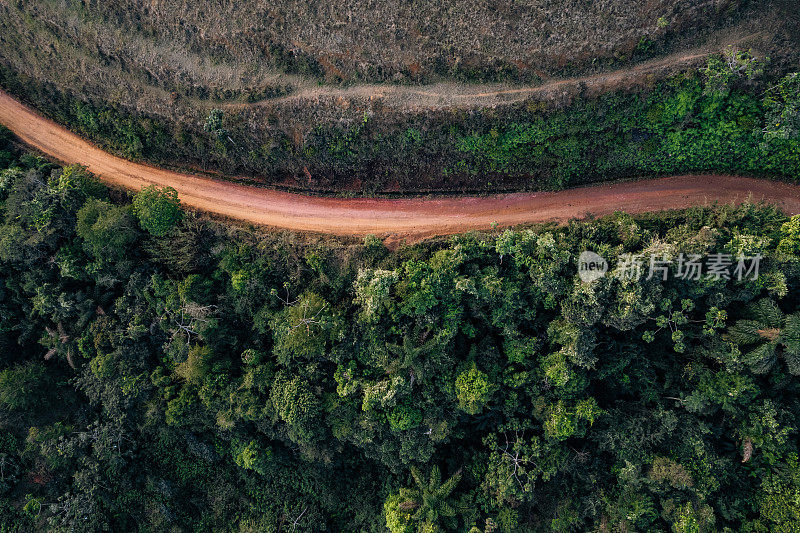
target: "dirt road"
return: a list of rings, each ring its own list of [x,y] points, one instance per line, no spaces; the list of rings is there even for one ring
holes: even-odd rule
[[[316,80],[296,75],[283,75],[279,77],[284,84],[294,89],[290,95],[250,103],[240,102],[230,102],[223,104],[205,101],[205,105],[227,109],[240,109],[265,106],[277,106],[299,102],[332,102],[340,106],[346,106],[355,101],[378,101],[385,107],[407,111],[415,111],[446,108],[462,109],[496,107],[523,101],[532,97],[543,99],[560,92],[582,90],[590,94],[644,85],[681,70],[690,70],[704,64],[710,54],[719,53],[731,46],[748,49],[767,33],[762,31],[753,33],[740,26],[712,36],[701,46],[640,62],[620,69],[607,70],[584,76],[568,78],[547,78],[534,85],[516,85],[505,83],[478,83],[440,82],[423,85],[363,84],[341,87],[318,84]],[[198,104],[204,101],[196,100]]]
[[[527,223],[553,221],[562,222],[591,215],[602,215],[622,210],[631,213],[680,208],[714,202],[742,202],[748,199],[763,200],[776,204],[789,214],[800,214],[800,186],[748,178],[707,175],[678,176],[642,181],[604,185],[554,192],[504,194],[499,196],[427,199],[346,199],[313,197],[253,187],[165,170],[131,162],[109,154],[42,116],[0,90],[0,122],[9,128],[25,143],[62,162],[83,164],[106,183],[136,190],[151,184],[176,188],[184,206],[223,216],[258,224],[294,230],[358,236],[374,234],[395,239],[417,240],[432,236],[489,228],[495,223],[501,227]]]
[[[440,82],[423,86],[380,84],[361,84],[348,87],[321,86],[306,84],[290,95],[254,103],[226,103],[223,108],[232,109],[266,105],[275,105],[297,101],[324,101],[379,100],[387,107],[409,110],[418,110],[448,108],[478,108],[495,107],[525,100],[533,96],[542,97],[560,90],[581,86],[588,91],[605,91],[639,85],[646,81],[648,76],[659,78],[666,72],[673,72],[702,64],[710,54],[724,49],[708,46],[688,51],[669,55],[662,58],[646,61],[631,67],[603,72],[582,77],[544,80],[541,84],[526,86],[514,86],[502,83],[472,84],[452,82]]]

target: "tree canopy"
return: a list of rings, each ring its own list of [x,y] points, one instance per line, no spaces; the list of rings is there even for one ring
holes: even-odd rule
[[[586,222],[455,236],[388,251],[375,237],[359,243],[230,227],[181,211],[173,194],[148,188],[131,199],[105,191],[80,167],[60,168],[9,149],[11,164],[0,171],[0,525],[2,531],[471,531],[796,531],[800,526],[799,438],[800,418],[800,260],[796,221],[765,205],[716,206],[634,217],[620,214]],[[760,256],[759,275],[680,277],[679,259],[694,255]],[[671,260],[668,276],[627,275],[613,266],[650,253]],[[577,259],[587,249],[609,260],[610,272],[589,284],[580,280]]]
[[[136,194],[133,200],[133,209],[143,229],[157,237],[164,236],[181,218],[180,202],[176,191],[171,188],[158,188],[153,185],[149,185]]]

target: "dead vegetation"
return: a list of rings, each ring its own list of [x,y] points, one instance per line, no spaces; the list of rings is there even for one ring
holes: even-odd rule
[[[329,2],[207,0],[198,2],[116,0],[80,3],[82,16],[100,20],[100,24],[179,44],[194,52],[248,64],[254,58],[263,58],[283,69],[308,74],[315,70],[331,79],[378,81],[418,78],[427,74],[497,75],[498,69],[551,75],[568,65],[585,66],[599,60],[618,59],[631,56],[638,49],[658,46],[683,35],[695,38],[716,27],[722,27],[748,6],[746,0],[651,0],[642,3],[625,0],[528,0],[511,2],[494,0],[422,0],[402,2],[334,0]],[[50,12],[61,15],[72,2],[51,4]],[[23,2],[25,10],[43,2]]]
[[[80,77],[100,75],[94,84],[112,80],[132,85],[152,86],[187,97],[253,100],[282,95],[296,86],[319,79],[329,82],[427,82],[443,79],[535,82],[543,78],[577,74],[701,44],[715,32],[764,11],[759,0],[651,0],[645,3],[626,0],[534,0],[511,2],[476,0],[393,2],[354,2],[343,0],[322,3],[281,0],[274,2],[211,0],[196,2],[114,0],[101,2],[85,0],[20,1],[0,3],[1,61],[22,71],[34,70],[47,79],[48,59],[57,58],[55,66],[63,67],[74,85]]]

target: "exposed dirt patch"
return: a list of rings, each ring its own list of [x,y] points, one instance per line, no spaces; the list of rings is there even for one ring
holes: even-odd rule
[[[525,86],[514,86],[506,84],[472,84],[445,82],[421,86],[374,84],[364,84],[343,88],[328,86],[312,86],[301,89],[287,96],[253,104],[243,103],[229,103],[221,107],[229,109],[263,105],[273,106],[295,101],[334,101],[341,107],[343,103],[355,100],[366,101],[380,100],[385,107],[417,111],[429,109],[454,108],[486,108],[523,101],[533,96],[544,97],[556,92],[581,88],[589,93],[604,92],[641,85],[649,78],[661,78],[668,73],[701,65],[707,56],[722,49],[717,47],[704,47],[689,51],[670,55],[660,59],[647,61],[630,68],[622,69],[576,78],[552,79],[537,85]]]

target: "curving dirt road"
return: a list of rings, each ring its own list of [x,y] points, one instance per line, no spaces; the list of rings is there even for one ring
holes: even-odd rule
[[[173,187],[177,190],[183,205],[221,216],[279,228],[342,235],[376,234],[394,240],[407,239],[411,241],[433,236],[489,228],[494,224],[502,226],[551,221],[562,222],[591,215],[602,215],[622,210],[631,213],[681,208],[715,202],[765,201],[776,204],[788,214],[800,214],[800,186],[749,178],[709,175],[680,176],[551,192],[507,194],[489,197],[393,199],[346,199],[313,197],[253,187],[165,170],[131,162],[107,153],[46,118],[0,90],[0,122],[8,127],[25,143],[62,162],[82,164],[109,184],[136,190],[151,184]]]

